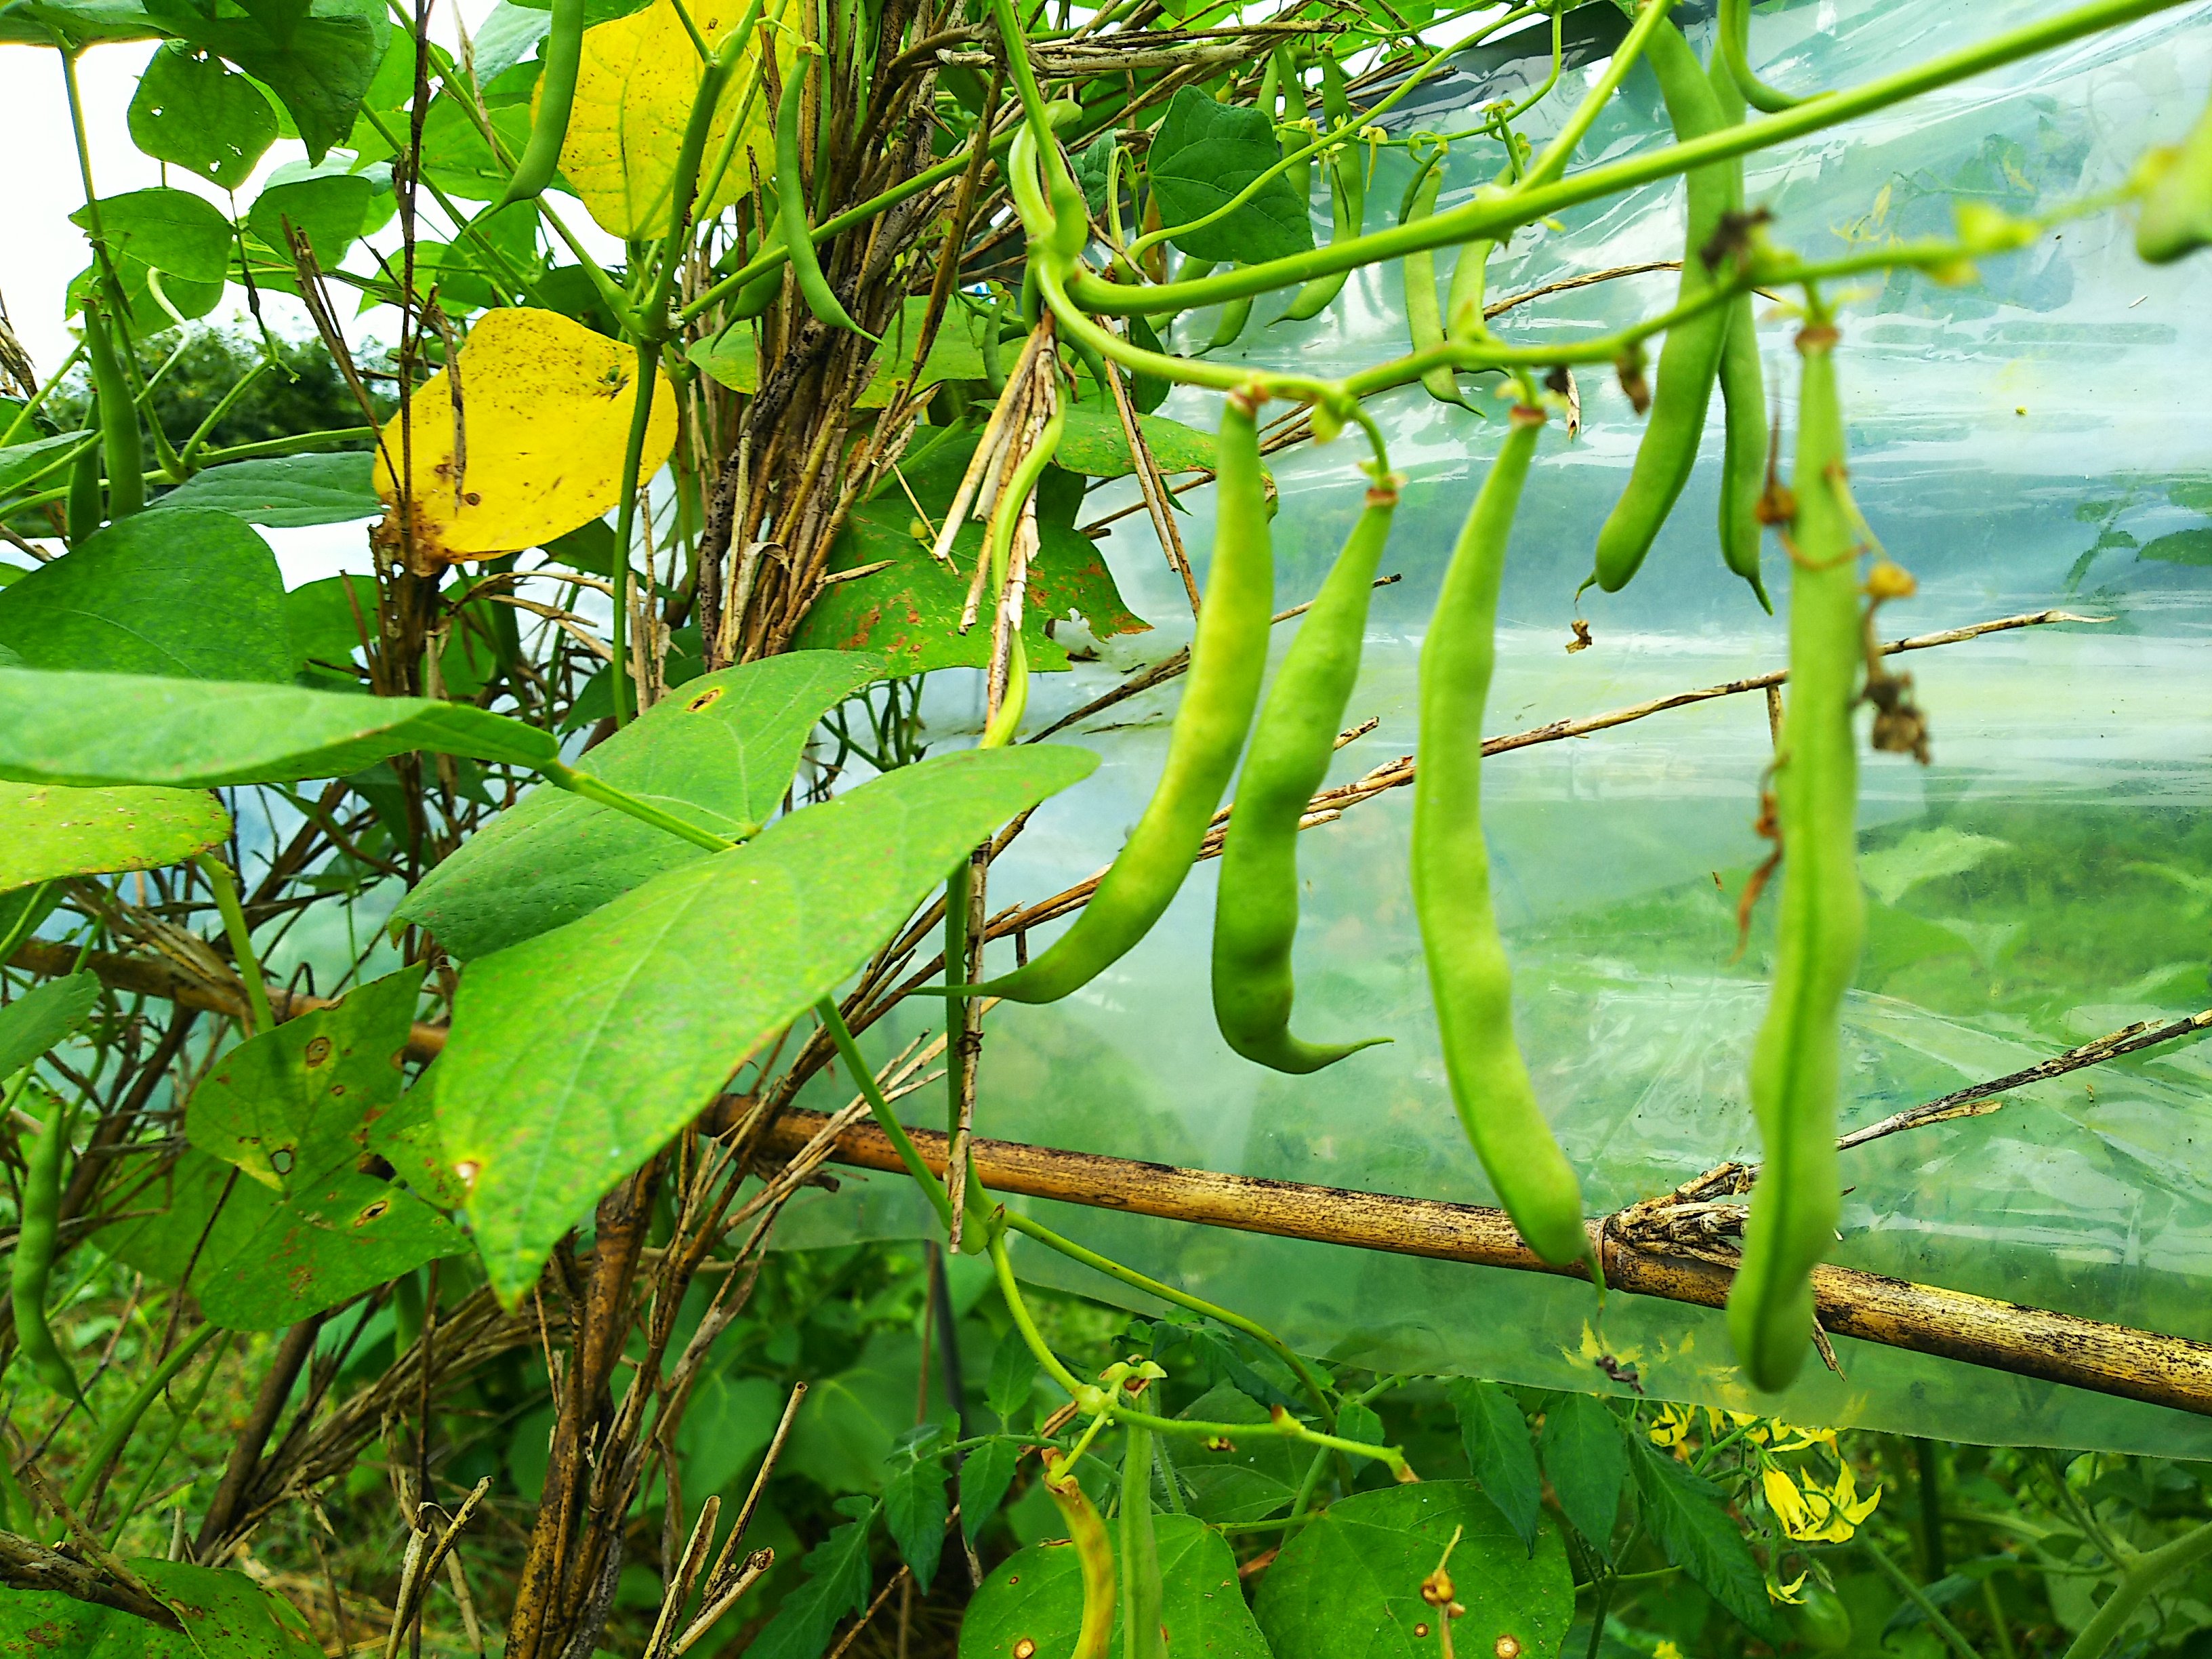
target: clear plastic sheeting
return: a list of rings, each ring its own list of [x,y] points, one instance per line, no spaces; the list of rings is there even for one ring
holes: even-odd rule
[[[2125,214],[2076,220],[1962,288],[1877,276],[1844,298],[1841,364],[1857,501],[1920,592],[1882,611],[1887,637],[2059,605],[2110,621],[2021,629],[1901,659],[1932,724],[1935,764],[1869,756],[1861,815],[1869,940],[1846,1018],[1846,1127],[2033,1061],[2124,1024],[2205,1006],[2212,900],[2212,316],[2206,262],[2142,266]],[[1529,1065],[1595,1212],[1657,1194],[1727,1158],[1756,1158],[1745,1071],[1765,998],[1771,898],[1738,956],[1735,899],[1768,848],[1752,831],[1771,743],[1766,706],[1753,693],[1491,760],[1486,816]],[[1237,1060],[1213,1030],[1206,980],[1215,866],[1203,864],[1145,945],[1074,999],[991,1016],[977,1120],[980,1133],[1274,1178],[1474,1202],[1493,1198],[1449,1107],[1406,882],[1410,792],[1396,790],[1303,837],[1298,1029],[1310,1038],[1392,1037],[1316,1077],[1284,1078]],[[1130,1264],[1258,1316],[1304,1350],[1383,1370],[1458,1372],[1600,1391],[1599,1353],[1635,1363],[1653,1396],[1965,1440],[2212,1455],[2212,1421],[1842,1340],[1840,1376],[1812,1362],[1787,1396],[1755,1398],[1733,1368],[1718,1315],[1551,1279],[1047,1205],[1051,1224]],[[2210,1340],[2212,1047],[2180,1045],[2015,1092],[1997,1113],[1893,1136],[1848,1154],[1843,1264]],[[1854,241],[1943,231],[1963,201],[2034,213],[2114,188],[2146,144],[2178,138],[2212,86],[2212,8],[2194,7],[2021,64],[1752,161],[1747,187],[1783,241],[1817,258]],[[1620,594],[1574,596],[1640,431],[1617,387],[1584,374],[1580,437],[1548,430],[1512,545],[1490,732],[1498,734],[1783,666],[1784,630],[1721,565],[1715,539],[1718,399],[1705,460],[1638,580]],[[1376,405],[1407,490],[1348,720],[1381,722],[1338,757],[1334,782],[1413,750],[1415,659],[1453,535],[1504,428],[1411,389]],[[1857,82],[2056,9],[2051,3],[1829,0],[1756,12],[1753,64],[1790,90]],[[1077,729],[1106,759],[1093,782],[1048,805],[993,874],[993,908],[1054,892],[1107,861],[1158,774],[1173,684]],[[1680,185],[1657,185],[1517,236],[1492,266],[1493,299],[1583,272],[1680,256]],[[1357,435],[1277,455],[1279,603],[1310,598],[1359,507]],[[1327,314],[1283,326],[1263,300],[1239,349],[1250,361],[1333,374],[1405,349],[1400,272],[1360,271]],[[1040,725],[1188,640],[1188,607],[1138,514],[1105,544],[1122,592],[1156,630],[1036,688]],[[1672,274],[1585,287],[1519,309],[1501,325],[1528,341],[1613,327],[1669,302]],[[786,1245],[920,1229],[923,1212],[888,1178],[863,1178],[790,1218]],[[1491,49],[1398,131],[1469,126],[1479,104],[1541,80],[1547,60]],[[1656,86],[1639,70],[1584,144],[1583,164],[1664,142]],[[1794,430],[1794,322],[1777,306],[1759,323],[1771,394]],[[1496,171],[1496,143],[1463,140],[1449,153],[1446,209]],[[940,676],[932,738],[949,745],[975,726],[974,690]],[[1383,151],[1369,200],[1385,223],[1407,173],[1403,151]],[[1023,1271],[1097,1296],[1105,1280],[1026,1249]],[[942,1015],[918,1000],[871,1036],[900,1043]],[[1211,428],[1218,402],[1183,392],[1169,412]],[[1210,536],[1202,490],[1184,532],[1196,557]],[[1770,538],[1766,575],[1781,608],[1790,573]],[[1493,378],[1462,377],[1472,402],[1503,411]],[[942,1121],[942,1092],[906,1102],[916,1121]],[[1177,325],[1182,349],[1205,342],[1213,314]],[[1595,642],[1567,652],[1577,613]]]

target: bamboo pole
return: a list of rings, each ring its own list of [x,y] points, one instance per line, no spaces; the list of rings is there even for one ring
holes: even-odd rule
[[[970,1141],[975,1176],[988,1190],[1231,1230],[1482,1266],[1587,1278],[1583,1267],[1553,1267],[1526,1247],[1501,1209],[1268,1180],[979,1138]],[[2212,1416],[2212,1345],[1831,1265],[1814,1270],[1818,1319],[1828,1333],[2112,1395]],[[1630,1247],[1611,1233],[1608,1218],[1589,1223],[1612,1289],[1706,1307],[1722,1307],[1735,1274],[1725,1264]],[[830,1159],[854,1167],[902,1174],[898,1156],[878,1128],[859,1123],[836,1137]],[[792,1154],[823,1128],[823,1114],[787,1108],[765,1133],[761,1150],[771,1158]],[[909,1131],[924,1159],[939,1173],[945,1166],[945,1135],[917,1128]]]

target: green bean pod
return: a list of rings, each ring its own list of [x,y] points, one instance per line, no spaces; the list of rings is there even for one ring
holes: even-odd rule
[[[1111,1540],[1102,1518],[1072,1474],[1059,1472],[1060,1453],[1048,1447],[1042,1454],[1045,1463],[1043,1484],[1068,1529],[1079,1561],[1084,1592],[1083,1612],[1073,1659],[1109,1659],[1112,1631],[1117,1606],[1115,1564]]]
[[[1163,1582],[1154,1526],[1151,1483],[1153,1461],[1152,1430],[1133,1423],[1126,1428],[1120,1511],[1123,1659],[1166,1659],[1162,1628]]]
[[[1328,164],[1332,209],[1331,245],[1357,238],[1364,230],[1364,182],[1360,159],[1356,152],[1340,150],[1330,156]],[[1290,307],[1279,320],[1306,320],[1320,313],[1339,295],[1348,280],[1349,269],[1310,281],[1300,287]]]
[[[586,0],[552,0],[550,25],[534,103],[532,131],[509,183],[492,210],[537,199],[555,179],[568,125],[579,74],[586,18]]]
[[[1205,350],[1208,352],[1226,348],[1241,337],[1249,323],[1255,302],[1254,297],[1247,296],[1230,301],[1223,307]]]
[[[2170,263],[2212,243],[2212,104],[2209,104],[2179,147],[2154,154],[2147,170],[2151,174],[2137,222],[2135,243],[2140,258],[2151,264]]]
[[[97,395],[106,473],[106,514],[111,522],[123,520],[143,509],[143,448],[136,404],[109,331],[110,318],[106,305],[88,299],[83,311],[90,380]]]
[[[1304,1042],[1289,1031],[1295,989],[1291,954],[1299,915],[1297,845],[1299,821],[1329,768],[1342,715],[1358,674],[1373,580],[1398,499],[1396,479],[1367,492],[1364,509],[1295,638],[1256,722],[1225,836],[1216,907],[1211,971],[1217,1025],[1232,1050],[1247,1059],[1283,1073],[1309,1074],[1387,1037],[1330,1045]]]
[[[1759,516],[1769,442],[1766,404],[1751,295],[1747,291],[1729,302],[1717,380],[1723,401],[1724,449],[1719,493],[1718,535],[1724,563],[1748,583],[1764,610],[1771,616],[1773,607],[1764,584],[1761,568],[1764,528]],[[1716,62],[1711,75],[1716,103],[1727,125],[1741,123],[1745,112],[1744,99],[1722,64]],[[1731,172],[1731,208],[1741,210],[1743,202],[1741,158],[1723,164]]]
[[[1194,863],[1250,729],[1265,670],[1273,602],[1273,562],[1256,426],[1257,398],[1240,392],[1227,398],[1217,453],[1216,532],[1205,599],[1198,619],[1186,690],[1172,727],[1165,767],[1146,811],[1072,927],[1028,964],[972,992],[1024,1003],[1053,1002],[1082,988],[1137,944],[1168,908]]]
[[[1578,1182],[1546,1122],[1513,1031],[1510,969],[1496,923],[1480,813],[1481,729],[1494,664],[1496,608],[1512,522],[1546,416],[1525,404],[1512,410],[1509,430],[1455,546],[1421,654],[1419,674],[1419,724],[1411,848],[1412,887],[1454,1103],[1492,1186],[1523,1238],[1548,1261],[1564,1264],[1588,1255]]]
[[[1445,343],[1443,315],[1437,298],[1435,254],[1428,250],[1407,254],[1403,260],[1405,303],[1413,347],[1416,352],[1431,350]],[[1406,223],[1431,216],[1443,184],[1443,151],[1439,149],[1417,172],[1407,194],[1401,216]],[[1433,400],[1462,407],[1471,407],[1459,390],[1453,368],[1441,363],[1422,372],[1421,383]]]
[[[27,1151],[18,1234],[10,1262],[10,1290],[17,1344],[41,1382],[52,1391],[83,1407],[85,1402],[74,1371],[59,1348],[48,1322],[45,1304],[57,1248],[63,1162],[67,1147],[67,1108],[58,1101]]]
[[[775,189],[778,204],[780,225],[796,283],[810,312],[823,323],[878,341],[852,319],[829,283],[812,241],[799,156],[799,125],[805,82],[811,67],[811,52],[795,63],[782,90],[776,125]]]
[[[95,441],[87,442],[71,463],[65,522],[69,544],[74,548],[99,530],[104,516],[101,445]],[[95,392],[82,435],[88,439],[99,430],[98,398]]]
[[[1851,721],[1863,645],[1853,526],[1844,492],[1844,432],[1833,366],[1834,328],[1818,318],[1797,336],[1803,367],[1790,537],[1790,683],[1775,772],[1783,875],[1770,1005],[1753,1053],[1749,1085],[1764,1156],[1750,1202],[1741,1264],[1727,1305],[1728,1326],[1738,1360],[1756,1388],[1778,1390],[1796,1376],[1811,1344],[1815,1310],[1809,1275],[1831,1248],[1841,1209],[1836,1132],[1841,1006],[1859,958],[1864,904],[1856,865],[1856,747]]]
[[[1711,309],[1668,328],[1659,358],[1653,398],[1628,484],[1601,529],[1596,545],[1594,580],[1606,592],[1619,591],[1633,577],[1686,482],[1695,461],[1727,328],[1727,310]],[[1716,131],[1725,124],[1704,70],[1674,25],[1663,22],[1652,31],[1644,53],[1659,82],[1677,139],[1689,141]],[[1705,294],[1713,281],[1700,256],[1733,204],[1735,173],[1724,162],[1690,171],[1686,179],[1687,229],[1677,301],[1688,302]]]
[[[1716,70],[1726,73],[1741,99],[1746,99],[1765,113],[1779,113],[1808,101],[1805,98],[1786,94],[1761,82],[1751,70],[1747,53],[1751,0],[1720,0],[1716,40]]]

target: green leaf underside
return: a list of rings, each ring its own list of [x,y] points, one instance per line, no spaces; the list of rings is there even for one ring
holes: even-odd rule
[[[376,517],[384,510],[372,483],[373,455],[349,452],[254,459],[210,467],[149,504],[149,513],[171,513],[186,509],[221,513],[251,525],[288,529],[348,522]]]
[[[1255,1612],[1274,1654],[1316,1659],[1426,1659],[1438,1651],[1435,1610],[1421,1600],[1419,1588],[1459,1529],[1449,1566],[1457,1599],[1468,1610],[1453,1624],[1455,1652],[1488,1656],[1510,1635],[1523,1655],[1556,1654],[1572,1620],[1574,1592],[1564,1544],[1555,1531],[1544,1532],[1533,1555],[1474,1482],[1448,1480],[1360,1492],[1335,1504],[1291,1538],[1261,1581]]]
[[[229,834],[230,818],[217,798],[204,791],[131,787],[84,789],[0,781],[0,892],[56,878],[161,867],[221,844]]]
[[[87,440],[82,433],[71,432],[40,438],[26,439],[0,449],[0,496],[9,495],[27,486],[43,488],[58,484],[65,476],[58,465],[64,453]]]
[[[1164,225],[1188,224],[1231,201],[1280,157],[1270,115],[1251,106],[1222,104],[1195,87],[1177,91],[1147,157],[1147,174]],[[1175,246],[1194,258],[1255,263],[1303,252],[1313,247],[1310,209],[1286,175],[1278,175],[1241,207],[1200,230],[1170,239]]]
[[[98,1000],[100,981],[89,972],[82,971],[34,986],[0,1009],[0,1085],[10,1079],[24,1066],[67,1038],[87,1018]]]
[[[604,781],[725,837],[772,817],[789,787],[803,744],[821,716],[880,672],[873,659],[847,653],[800,651],[696,678],[591,752],[589,769]],[[426,926],[453,957],[470,962],[570,922],[656,876],[707,858],[707,852],[628,815],[554,788],[540,787],[472,837],[420,883],[395,913],[394,921]]]
[[[1223,1534],[1192,1516],[1158,1513],[1153,1523],[1163,1589],[1161,1619],[1167,1635],[1166,1650],[1179,1659],[1268,1659],[1270,1648],[1243,1597],[1232,1552]],[[967,1608],[959,1635],[958,1659],[1042,1659],[1073,1652],[1083,1616],[1081,1565],[1073,1546],[1061,1542],[1030,1547],[1011,1556],[990,1574]],[[1119,1608],[1109,1651],[1122,1652]],[[1291,1655],[1298,1650],[1277,1647],[1276,1655]]]
[[[471,1210],[492,1286],[511,1306],[530,1286],[552,1245],[588,1206],[702,1109],[750,1053],[854,971],[962,854],[1009,817],[1090,774],[1097,758],[1085,750],[1042,746],[946,755],[877,779],[844,796],[781,818],[751,843],[658,876],[584,919],[475,962],[465,979],[438,1084],[437,1106],[447,1152],[457,1168],[475,1168]]]
[[[287,682],[292,672],[282,580],[272,551],[255,532],[227,514],[181,511],[156,517],[137,516],[101,530],[74,550],[0,591],[0,639],[33,669],[216,681]]]
[[[0,1659],[316,1659],[321,1651],[303,1615],[282,1596],[264,1590],[245,1574],[155,1558],[131,1560],[125,1565],[178,1613],[185,1631],[168,1632],[126,1613],[76,1600],[59,1592],[10,1590],[0,1599]]]
[[[558,759],[556,740],[536,728],[464,705],[410,698],[374,698],[289,686],[211,683],[138,676],[0,670],[0,779],[87,787],[139,783],[198,787],[349,775],[393,755],[424,750],[533,768]],[[0,593],[0,603],[30,582],[27,580]]]
[[[1542,1483],[1526,1419],[1515,1398],[1496,1382],[1462,1378],[1452,1382],[1449,1392],[1460,1421],[1464,1447],[1479,1484],[1527,1545],[1534,1548],[1540,1522]]]

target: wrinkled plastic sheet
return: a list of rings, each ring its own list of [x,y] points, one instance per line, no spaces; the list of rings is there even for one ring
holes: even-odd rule
[[[1869,756],[1860,812],[1870,917],[1868,953],[1844,1018],[1846,1127],[2021,1066],[2127,1023],[2203,1007],[2212,890],[2212,397],[2205,260],[2154,270],[2136,260],[2124,215],[2078,220],[1962,288],[1877,275],[1845,296],[1841,364],[1857,501],[1920,592],[1882,612],[1887,637],[2059,605],[2111,621],[2018,630],[1902,659],[1933,726],[1934,765]],[[1771,948],[1771,901],[1739,959],[1735,897],[1767,848],[1752,832],[1771,734],[1756,693],[1491,760],[1485,821],[1529,1065],[1594,1213],[1664,1191],[1725,1158],[1757,1157],[1744,1080]],[[1493,1200],[1449,1107],[1406,884],[1410,792],[1396,790],[1303,837],[1298,1026],[1309,1036],[1393,1039],[1314,1078],[1284,1078],[1237,1060],[1212,1027],[1206,970],[1216,866],[1205,863],[1143,946],[1063,1004],[994,1012],[982,1061],[979,1133],[1267,1177],[1479,1203]],[[1601,1391],[1598,1353],[1634,1363],[1651,1395],[1966,1441],[2212,1455],[2212,1420],[1843,1339],[1784,1396],[1754,1396],[1735,1370],[1717,1314],[1547,1278],[1041,1204],[1052,1225],[1129,1264],[1262,1319],[1304,1351],[1363,1365]],[[2212,1047],[2181,1044],[2014,1092],[1999,1112],[1887,1138],[1847,1155],[1842,1264],[2212,1340],[2212,1160],[2206,1139]],[[1942,233],[1961,200],[2033,213],[2118,185],[2144,144],[2178,139],[2212,84],[2212,8],[2193,7],[2011,67],[1753,161],[1747,186],[1785,242],[1818,258],[1859,238]],[[1621,594],[1583,596],[1592,647],[1565,651],[1596,528],[1622,483],[1640,428],[1609,376],[1583,373],[1580,437],[1547,430],[1512,545],[1489,731],[1502,733],[1782,666],[1785,632],[1719,564],[1713,533],[1718,432],[1640,579]],[[1504,424],[1431,403],[1415,387],[1376,405],[1406,490],[1347,720],[1381,723],[1338,756],[1332,782],[1413,749],[1415,660],[1452,538]],[[1843,0],[1758,11],[1753,61],[1786,88],[1856,83],[2057,9],[2053,4]],[[1055,892],[1108,860],[1158,776],[1174,684],[1079,728],[1104,760],[1094,781],[1043,809],[992,878],[993,908]],[[1517,238],[1492,265],[1492,296],[1680,252],[1680,186],[1656,185]],[[1310,598],[1360,507],[1356,437],[1276,456],[1278,603]],[[1235,357],[1330,374],[1405,348],[1401,275],[1359,271],[1334,308],[1308,325],[1273,325],[1264,301]],[[1036,689],[1036,719],[1054,718],[1188,639],[1188,607],[1139,514],[1103,544],[1124,592],[1156,629]],[[787,1218],[785,1246],[925,1231],[926,1218],[897,1180],[856,1176]],[[1510,318],[1524,339],[1617,325],[1669,302],[1664,273],[1567,293]],[[1489,52],[1399,128],[1469,125],[1474,106],[1541,78],[1540,59]],[[1663,141],[1656,85],[1638,70],[1583,146],[1585,164]],[[1765,307],[1759,332],[1771,396],[1794,429],[1793,321]],[[967,742],[980,693],[963,676],[939,676],[928,711],[936,743]],[[1025,1246],[1019,1267],[1039,1282],[1126,1299],[1103,1279]],[[1448,160],[1447,208],[1495,170],[1495,146],[1457,143]],[[1371,229],[1395,210],[1407,164],[1387,151],[1370,195]],[[927,1028],[933,1010],[912,1006],[870,1036],[881,1054]],[[1167,411],[1211,428],[1216,401],[1181,392]],[[1201,559],[1212,507],[1198,491],[1184,537]],[[915,1122],[943,1122],[939,1088],[907,1101]],[[1790,574],[1770,539],[1767,579],[1784,609]],[[1210,311],[1178,325],[1185,349],[1211,334]]]

